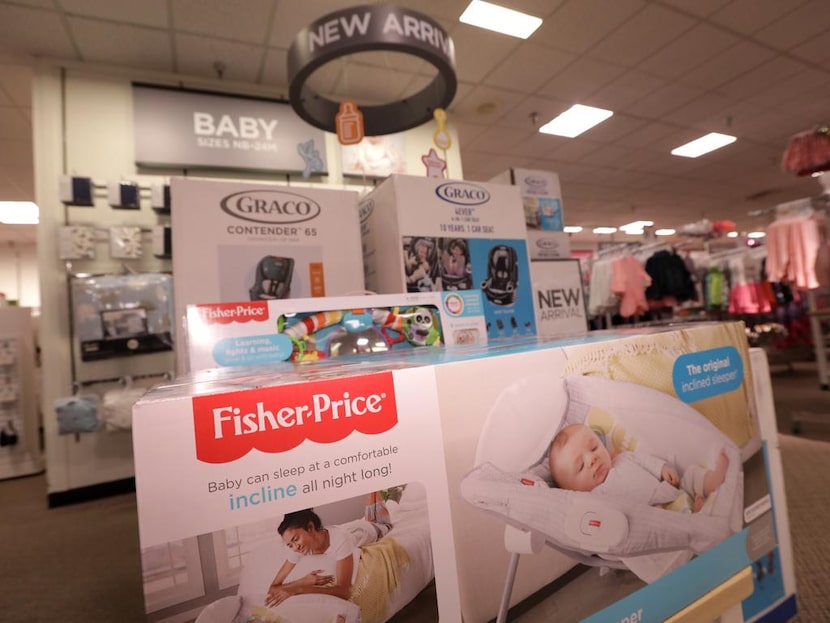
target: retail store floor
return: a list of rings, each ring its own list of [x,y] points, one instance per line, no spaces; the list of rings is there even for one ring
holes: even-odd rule
[[[0,482],[0,620],[33,623],[54,621],[128,623],[145,621],[140,569],[135,495],[128,494],[52,509],[46,507],[46,476],[40,475]],[[830,508],[830,393],[819,388],[814,364],[798,363],[790,367],[772,367],[772,377],[795,562],[799,609],[798,623],[830,622],[830,533],[823,528]],[[600,577],[595,568],[582,573],[575,573],[565,585],[542,593],[513,609],[511,620],[523,623],[572,620],[574,603],[596,603],[596,594],[624,595],[641,585],[631,574],[617,572]],[[434,586],[393,619],[394,623],[436,622]],[[799,422],[799,435],[793,435],[793,421]]]

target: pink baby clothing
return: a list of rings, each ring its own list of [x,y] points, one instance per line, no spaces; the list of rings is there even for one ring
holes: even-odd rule
[[[624,317],[642,314],[648,311],[649,307],[645,295],[645,290],[651,283],[651,278],[645,270],[641,262],[633,256],[630,255],[614,260],[612,268],[613,274],[611,287],[614,293],[620,297],[620,305],[619,314]]]

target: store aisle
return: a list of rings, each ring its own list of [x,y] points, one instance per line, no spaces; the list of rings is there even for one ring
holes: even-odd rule
[[[128,623],[144,621],[135,496],[130,494],[54,509],[46,509],[46,476],[40,475],[14,480],[0,481],[0,599],[2,620],[36,623],[58,620],[83,623],[109,622]],[[793,543],[800,613],[798,623],[830,622],[830,583],[826,582],[830,568],[830,534],[818,528],[830,510],[827,484],[830,467],[830,393],[818,389],[814,365],[798,363],[791,368],[772,369],[772,375]],[[827,415],[827,426],[804,423],[800,437],[791,434],[792,414],[806,411]],[[394,623],[416,623],[435,620],[434,608],[426,614],[412,603]],[[520,612],[522,622],[547,620],[551,605],[541,598],[531,612]],[[434,593],[423,600],[434,604]]]

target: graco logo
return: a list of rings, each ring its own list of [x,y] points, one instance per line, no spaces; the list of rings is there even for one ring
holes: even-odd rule
[[[531,175],[524,178],[525,185],[528,187],[529,191],[538,194],[542,193],[547,191],[547,179],[543,177]]]
[[[556,240],[541,238],[536,240],[536,244],[540,249],[547,250],[553,250],[558,248],[559,244]]]
[[[461,182],[452,182],[439,185],[435,191],[436,195],[443,200],[454,204],[471,206],[485,204],[490,198],[490,193],[484,188],[474,184]]]
[[[287,224],[298,223],[311,220],[317,217],[321,211],[321,207],[316,201],[298,194],[277,190],[262,189],[244,191],[232,194],[222,199],[220,203],[222,210],[233,217],[252,222],[271,224]]]
[[[359,208],[359,220],[361,224],[365,223],[369,218],[374,210],[375,204],[374,199],[368,199],[365,201],[360,203]]]

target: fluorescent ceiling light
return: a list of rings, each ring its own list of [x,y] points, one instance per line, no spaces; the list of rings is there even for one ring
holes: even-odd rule
[[[732,231],[727,233],[727,237],[730,238],[737,238],[739,235],[739,233],[734,231]]]
[[[541,24],[543,20],[537,17],[480,0],[472,0],[460,17],[460,22],[523,39],[527,39]]]
[[[591,231],[595,234],[612,234],[617,231],[617,227],[596,227]]]
[[[669,228],[664,228],[666,229],[657,229],[654,233],[658,236],[670,236],[675,234],[677,230]]]
[[[583,230],[583,226],[566,226],[562,229],[566,233],[578,233],[582,231]]]
[[[766,233],[762,231],[754,231],[756,232],[751,232],[747,234],[748,239],[749,238],[754,239],[762,238],[766,236]]]
[[[654,221],[642,220],[636,221],[620,226],[618,229],[628,234],[644,234],[644,227],[650,227],[654,225]]]
[[[576,104],[541,127],[538,132],[572,138],[577,136],[612,116],[614,111]]]
[[[713,132],[672,150],[670,154],[674,155],[695,158],[712,151],[730,144],[736,141],[736,137]]]
[[[10,201],[0,201],[0,223],[9,224],[37,224],[39,221],[39,208],[34,202]]]

